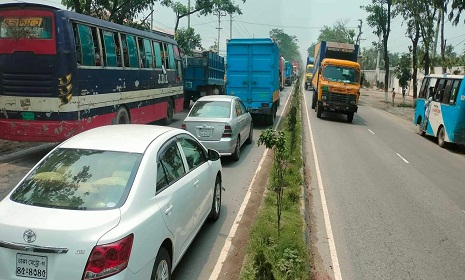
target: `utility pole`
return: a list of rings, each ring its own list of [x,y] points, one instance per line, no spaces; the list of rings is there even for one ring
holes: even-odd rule
[[[151,14],[150,27],[150,31],[153,31],[153,10],[154,12],[153,7],[153,2],[151,5],[151,11],[150,16]]]
[[[188,0],[188,28],[190,28],[190,8],[191,8],[190,4],[190,0]]]
[[[230,13],[230,40],[232,37],[232,13]]]
[[[222,28],[221,27],[221,18],[222,16],[226,16],[226,14],[221,12],[220,10],[217,11],[218,15],[218,27],[215,29],[218,29],[218,34],[217,47],[217,51],[219,55],[220,52],[220,33]]]
[[[379,72],[380,53],[380,49],[382,37],[381,32],[379,32],[379,38],[377,46],[377,56],[376,65],[375,78],[376,84],[378,84]]]

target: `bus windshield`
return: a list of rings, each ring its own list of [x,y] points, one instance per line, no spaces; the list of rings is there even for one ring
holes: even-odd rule
[[[359,73],[357,69],[349,67],[345,67],[329,65],[324,68],[323,75],[324,78],[330,81],[342,82],[347,83],[358,83],[359,81]]]
[[[312,72],[313,74],[314,68],[312,67],[308,67],[307,69],[307,73],[311,74]]]
[[[52,39],[52,17],[50,16],[5,16],[0,13],[0,38],[17,39]]]

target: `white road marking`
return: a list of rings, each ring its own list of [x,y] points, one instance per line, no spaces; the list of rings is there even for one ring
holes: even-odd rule
[[[404,162],[409,163],[409,161],[408,161],[398,153],[396,153]]]
[[[232,240],[235,235],[238,226],[244,213],[246,207],[250,198],[252,192],[252,188],[257,177],[262,167],[264,161],[269,149],[265,149],[262,156],[248,189],[237,215],[234,221],[230,231],[223,247],[221,251],[220,255],[210,276],[208,280],[213,280],[220,279],[219,275],[225,260],[228,254],[232,244]],[[290,100],[290,96],[295,88],[293,87],[289,96],[286,102],[282,111],[286,109]],[[275,130],[279,125],[282,117],[280,115],[274,128]]]
[[[375,134],[372,130],[368,129],[368,131],[374,135]]]
[[[339,264],[338,259],[335,243],[332,231],[329,213],[325,196],[324,188],[322,180],[315,145],[311,125],[308,113],[307,114],[307,120],[309,127],[309,132],[311,141],[314,158],[318,184],[319,185],[319,189],[323,211],[324,218],[329,247],[332,263],[334,274],[334,278],[337,280],[342,280],[342,277]],[[306,99],[304,94],[304,99],[305,107],[303,108],[307,108],[307,104]]]

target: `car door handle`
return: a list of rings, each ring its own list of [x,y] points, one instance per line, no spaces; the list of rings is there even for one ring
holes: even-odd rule
[[[172,214],[171,213],[171,211],[173,207],[173,205],[171,205],[165,210],[165,214],[168,215]]]
[[[195,179],[194,183],[194,187],[197,188],[199,183],[199,180],[197,179]]]

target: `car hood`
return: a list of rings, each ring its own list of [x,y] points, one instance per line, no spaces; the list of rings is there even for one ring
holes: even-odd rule
[[[71,210],[59,209],[33,206],[17,203],[5,198],[0,204],[0,241],[24,244],[25,242],[23,235],[27,229],[33,230],[36,234],[36,240],[31,245],[39,246],[62,247],[72,249],[73,245],[78,247],[87,249],[92,248],[103,235],[111,229],[117,226],[120,220],[120,209],[96,211]]]

